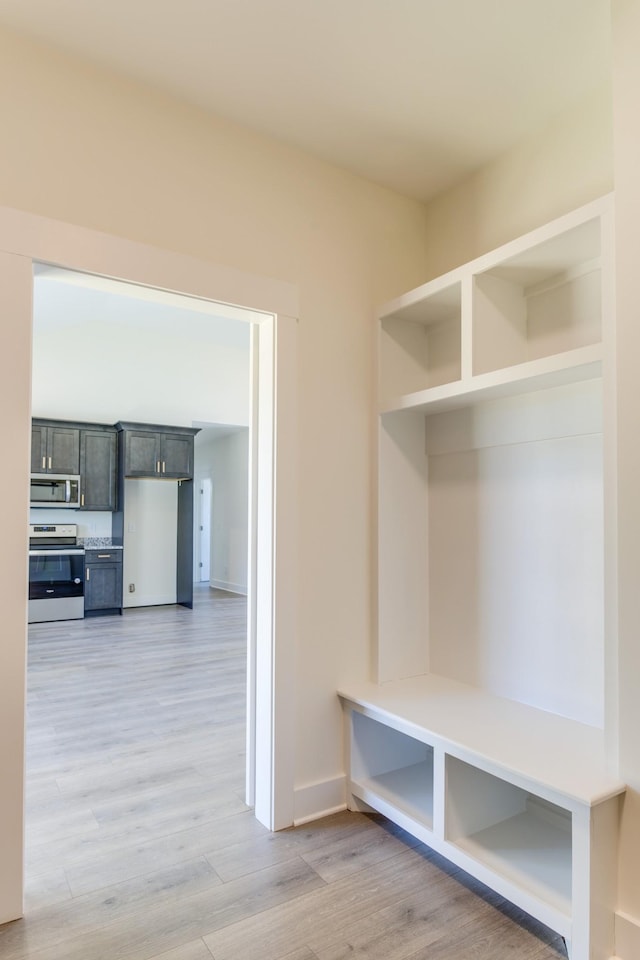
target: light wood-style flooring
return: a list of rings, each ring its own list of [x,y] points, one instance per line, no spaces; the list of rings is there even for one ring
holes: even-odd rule
[[[27,878],[25,919],[0,927],[1,960],[251,960],[340,960],[358,957],[387,960],[553,960],[566,956],[561,940],[379,817],[346,812],[272,835],[258,823],[244,803],[245,602],[241,599],[204,589],[197,590],[194,611],[173,607],[128,610],[124,616],[31,626],[29,650]]]

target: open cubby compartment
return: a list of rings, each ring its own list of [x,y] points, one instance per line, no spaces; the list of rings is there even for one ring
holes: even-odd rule
[[[459,380],[461,376],[461,332],[462,294],[460,281],[445,285],[429,284],[396,302],[380,320],[380,394],[383,404],[396,398]]]
[[[445,758],[446,791],[445,812],[445,831],[447,841],[464,854],[513,887],[508,898],[529,904],[512,891],[521,891],[523,896],[547,905],[558,916],[553,925],[555,930],[563,926],[562,917],[570,923],[572,911],[572,815],[571,811],[448,754]]]
[[[433,830],[433,750],[430,745],[384,723],[353,709],[351,713],[351,789],[353,794],[374,808],[385,814],[400,812],[429,830]]]
[[[604,555],[604,507],[601,380],[579,382],[427,417],[426,438],[427,559],[429,668],[432,672],[481,689],[600,729],[604,726],[605,588]]]
[[[377,681],[383,682],[432,673],[599,728],[604,726],[604,517],[601,380],[595,379],[473,405],[428,416],[412,410],[383,414],[380,419]]]
[[[595,217],[560,234],[497,262],[474,275],[472,299],[472,368],[475,375],[600,344],[602,337],[601,220]]]

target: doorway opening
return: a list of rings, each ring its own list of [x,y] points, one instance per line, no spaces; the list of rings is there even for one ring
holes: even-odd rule
[[[256,322],[255,312],[173,295],[74,272],[36,265],[34,275],[32,378],[32,412],[35,417],[75,422],[113,424],[119,421],[197,427],[202,435],[241,436],[247,449],[242,463],[223,461],[227,486],[244,492],[244,512],[230,539],[222,521],[212,525],[210,459],[195,448],[196,496],[193,579],[196,585],[222,586],[211,582],[212,568],[236,579],[225,587],[239,586],[237,599],[224,610],[209,591],[196,590],[194,611],[172,611],[171,583],[175,583],[175,552],[170,543],[176,520],[167,521],[175,496],[172,483],[153,480],[124,481],[124,514],[124,617],[69,625],[62,622],[31,627],[36,636],[35,668],[43,677],[48,647],[93,678],[101,667],[87,645],[89,630],[113,663],[137,635],[136,652],[126,673],[145,683],[136,662],[146,663],[153,676],[164,676],[165,698],[182,701],[184,711],[204,710],[194,717],[189,743],[208,751],[211,741],[196,735],[197,724],[207,726],[206,711],[224,714],[225,738],[230,757],[248,745],[246,772],[242,760],[234,771],[236,778],[225,802],[234,813],[253,801],[256,736],[246,734],[253,724],[255,684],[248,688],[245,675],[256,676],[255,662],[245,671],[238,658],[238,631],[245,627],[244,660],[256,652],[255,620],[246,617],[249,568],[256,569],[255,532],[249,537],[249,499],[256,500],[257,464],[248,460],[249,435],[256,431],[253,385],[258,375],[251,331]],[[116,763],[126,781],[132,752],[144,753],[153,777],[162,776],[152,765],[148,727],[140,733],[121,727],[105,703],[101,711],[120,732],[124,760]],[[63,517],[78,524],[80,538],[111,540],[110,514],[67,510]],[[79,709],[77,721],[96,741],[106,743],[105,766],[115,763],[107,729],[99,733],[101,707],[99,692],[95,725]],[[154,721],[160,738],[170,716],[173,734],[166,737],[167,756],[180,740],[175,728],[184,722],[165,702]],[[179,657],[183,678],[190,677],[194,696],[172,686],[161,652],[169,650],[169,657]],[[61,513],[39,509],[31,513],[30,522],[59,522]],[[90,753],[97,785],[104,781],[100,750]],[[205,817],[205,806],[193,797],[185,816]],[[101,803],[94,797],[96,816],[108,817],[118,804]],[[115,704],[129,684],[114,670],[119,688],[110,690]],[[205,622],[211,645],[220,642],[209,658],[201,634]],[[142,806],[148,803],[142,774],[136,784]],[[218,689],[207,698],[202,687],[207,676]],[[216,810],[216,790],[212,779],[205,781],[213,793],[207,808]],[[186,659],[199,657],[198,682]],[[186,743],[174,761],[181,768],[188,753]],[[67,768],[57,780],[64,786],[75,774]],[[93,881],[71,872],[79,889]],[[36,689],[53,700],[50,690],[36,680]],[[132,715],[141,708],[134,689]],[[203,790],[206,774],[201,766],[198,787]],[[143,630],[149,630],[149,644],[143,652]],[[75,768],[74,746],[65,761]],[[75,651],[85,649],[88,660],[77,659]],[[225,451],[217,449],[217,460],[224,461]],[[58,647],[60,630],[66,633]]]
[[[33,264],[49,264],[78,273],[143,286],[150,296],[185,296],[197,303],[242,304],[256,314],[251,326],[252,376],[252,412],[259,406],[260,419],[251,441],[251,554],[248,621],[253,644],[248,660],[256,669],[248,678],[249,702],[254,704],[255,720],[247,734],[255,739],[253,782],[255,818],[270,829],[280,829],[294,822],[294,661],[297,610],[296,571],[297,380],[296,359],[298,292],[294,285],[21,211],[0,207],[0,302],[5,317],[12,319],[3,326],[4,359],[1,389],[6,407],[14,412],[5,429],[6,450],[11,450],[28,491],[28,451],[31,428],[30,388]],[[0,828],[0,923],[21,917],[23,881],[25,663],[27,583],[27,497],[23,507],[4,512],[8,562],[2,567],[7,596],[4,614],[3,674],[0,679],[5,721],[0,754],[4,774]]]

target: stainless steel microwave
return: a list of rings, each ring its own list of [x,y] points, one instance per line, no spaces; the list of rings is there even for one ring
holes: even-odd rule
[[[78,509],[80,505],[80,476],[46,474],[32,474],[30,482],[30,507],[45,507]]]

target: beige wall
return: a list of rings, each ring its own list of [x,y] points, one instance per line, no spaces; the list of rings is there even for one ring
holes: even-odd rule
[[[519,143],[496,161],[482,168],[428,205],[429,228],[428,253],[429,276],[436,276],[526,232],[613,190],[613,165],[611,121],[611,92],[608,86],[594,92],[571,110],[561,114],[545,129],[536,135]]]
[[[370,626],[370,570],[373,305],[425,280],[425,208],[280,144],[268,141],[188,106],[25,41],[0,33],[0,110],[3,148],[0,152],[0,204],[133,239],[296,284],[300,291],[299,356],[299,628],[296,689],[298,694],[296,784],[307,784],[339,776],[343,770],[340,713],[335,692],[343,673],[360,675],[368,669]],[[19,737],[22,705],[10,675],[0,670],[0,702],[3,706],[3,736]],[[27,323],[5,315],[0,322],[0,356],[28,355],[30,330]],[[0,379],[0,398],[7,417],[27,420],[27,389],[17,392],[10,379]],[[19,449],[8,430],[4,450],[7,463],[25,463],[26,439]],[[14,604],[21,603],[20,590],[14,590]],[[4,780],[0,791],[16,790]]]
[[[640,592],[638,588],[640,577],[639,549],[640,541],[640,468],[638,364],[640,357],[640,312],[638,306],[638,265],[640,254],[640,116],[638,106],[638,91],[640,87],[640,0],[614,0],[614,123],[616,206],[616,283],[617,341],[618,467],[619,547],[618,553],[620,694],[619,713],[621,775],[629,785],[623,812],[620,852],[620,909],[634,925],[624,921],[618,924],[619,937],[618,952],[625,960],[640,956],[640,700]]]

